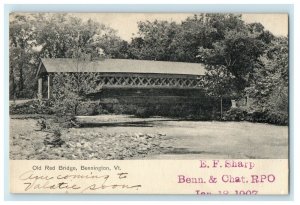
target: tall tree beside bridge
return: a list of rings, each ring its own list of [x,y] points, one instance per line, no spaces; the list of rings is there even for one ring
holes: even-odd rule
[[[9,41],[10,47],[10,98],[32,98],[36,97],[35,91],[37,86],[35,78],[40,58],[59,58],[74,57],[74,53],[81,49],[90,59],[95,60],[100,47],[108,57],[117,58],[125,58],[127,55],[125,51],[127,44],[118,36],[116,31],[109,27],[91,20],[83,21],[81,19],[68,14],[39,13],[35,14],[16,14],[12,13],[10,16]]]

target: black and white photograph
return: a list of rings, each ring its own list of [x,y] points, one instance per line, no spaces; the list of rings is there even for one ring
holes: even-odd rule
[[[59,13],[31,13],[11,12],[9,19],[9,160],[179,160],[212,159],[289,159],[289,61],[288,14],[282,13]]]

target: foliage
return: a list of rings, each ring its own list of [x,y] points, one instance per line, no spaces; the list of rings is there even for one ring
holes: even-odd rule
[[[27,102],[18,104],[11,104],[10,107],[10,114],[18,115],[29,114],[44,114],[48,115],[49,114],[53,114],[53,112],[51,108],[53,104],[52,101],[44,100],[41,101],[37,100],[32,100]]]
[[[240,15],[228,14],[200,14],[189,17],[180,24],[180,28],[177,33],[171,46],[175,49],[174,55],[177,57],[173,60],[179,61],[194,62],[204,62],[199,56],[199,48],[208,49],[212,49],[215,42],[219,42],[225,38],[225,33],[226,31],[235,29],[242,26],[243,22]]]
[[[153,22],[148,21],[144,22],[138,22],[139,36],[132,39],[132,42],[130,46],[130,53],[131,57],[139,59],[152,60],[171,60],[171,56],[172,50],[171,44],[177,29],[178,29],[178,25],[175,22],[161,21],[156,20]]]
[[[212,91],[215,86],[217,81],[222,83],[218,89],[218,95],[223,94],[223,90],[233,91],[237,95],[243,95],[245,88],[249,86],[249,83],[253,77],[254,69],[261,68],[263,63],[260,58],[274,37],[270,32],[265,30],[262,24],[258,23],[253,23],[247,24],[242,20],[241,15],[229,14],[202,14],[189,17],[180,23],[156,20],[152,22],[148,21],[144,22],[138,22],[138,36],[134,37],[129,47],[129,54],[130,58],[151,60],[178,61],[204,63],[209,71],[216,70],[208,74],[208,79],[213,79],[212,84]],[[226,74],[227,78],[225,80],[224,76],[218,77],[221,68]],[[214,75],[219,80],[214,80]]]
[[[243,109],[244,108],[240,108],[236,107],[238,108],[232,108],[226,112],[225,112],[223,116],[223,120],[230,121],[243,121],[248,119],[247,116],[247,110]]]
[[[236,107],[238,108],[232,108],[225,112],[223,116],[223,120],[230,121],[243,121],[258,122],[269,123],[279,125],[288,125],[288,114],[287,112],[283,112],[279,113],[273,110],[260,110],[258,109],[254,110],[250,108]]]
[[[157,60],[170,61],[199,62],[205,62],[209,60],[202,58],[205,53],[199,52],[199,48],[217,51],[217,43],[221,44],[218,46],[233,46],[229,44],[233,44],[237,47],[242,43],[249,43],[254,37],[266,43],[272,36],[269,32],[265,31],[261,24],[245,24],[240,15],[230,14],[201,14],[189,17],[180,23],[176,23],[173,21],[160,21],[156,20],[152,22],[148,21],[142,22],[138,22],[138,36],[133,37],[129,49],[129,57],[137,59]],[[240,37],[242,42],[233,42]],[[249,39],[243,38],[243,34],[249,37]],[[226,65],[224,64],[218,64],[214,63],[213,65]],[[251,45],[256,43],[258,42],[251,42]],[[245,46],[239,50],[240,51],[245,48]],[[259,44],[257,49],[260,49]],[[238,51],[234,54],[239,54]],[[253,49],[252,46],[249,50]]]
[[[54,147],[61,147],[64,143],[65,145],[65,141],[63,139],[62,141],[62,137],[61,130],[60,129],[55,129],[53,133],[49,134],[47,134],[46,138],[44,140],[44,145]]]
[[[34,49],[35,44],[34,39],[36,38],[36,34],[34,29],[31,25],[33,20],[28,17],[20,15],[16,15],[14,19],[10,21],[9,34],[9,46],[10,44],[9,54],[10,58],[9,59],[10,70],[9,74],[10,80],[10,98],[16,99],[17,98],[27,97],[32,98],[34,94],[32,91],[35,90],[34,87],[35,86],[32,80],[34,77],[35,71],[36,70],[32,68],[36,65],[35,62],[38,57],[36,52]]]
[[[266,115],[266,119],[271,122],[275,123],[284,124],[288,124],[288,42],[287,38],[277,38],[272,41],[270,47],[266,51],[261,57],[261,62],[262,60],[264,66],[263,69],[256,69],[255,71],[253,80],[251,82],[250,86],[245,89],[248,95],[254,99],[254,103],[251,105],[251,109],[254,110],[260,111]]]
[[[247,115],[247,120],[284,124],[288,124],[288,39],[284,37],[275,37],[259,23],[247,23],[243,21],[241,15],[231,14],[202,14],[191,16],[180,22],[155,20],[151,21],[138,22],[138,34],[132,38],[131,42],[124,41],[117,35],[117,31],[103,24],[90,19],[86,21],[68,14],[36,13],[38,14],[11,14],[10,19],[9,37],[10,73],[10,99],[25,98],[36,98],[37,83],[35,78],[40,58],[72,58],[78,61],[93,61],[105,58],[124,58],[201,63],[205,64],[207,71],[204,81],[206,94],[214,98],[227,97],[236,98],[248,96],[255,101],[246,109]],[[53,76],[53,99],[48,102],[54,105],[53,111],[61,115],[87,113],[93,114],[110,112],[123,113],[127,112],[143,116],[162,115],[174,112],[174,116],[201,115],[201,109],[194,113],[183,106],[159,109],[154,107],[145,108],[132,106],[124,107],[115,105],[108,109],[97,104],[91,104],[85,100],[87,94],[98,90],[94,74],[85,74],[84,67],[77,63],[77,69],[84,73],[68,74],[61,73]],[[11,113],[22,113],[27,112],[50,113],[49,109],[43,108],[43,103],[34,102],[28,110],[19,105],[11,106]],[[228,115],[241,117],[237,110],[229,111]]]
[[[64,115],[68,114],[71,115],[78,115],[78,109],[81,103],[85,100],[88,93],[93,92],[97,89],[96,77],[96,73],[56,73],[53,77],[53,89],[52,87],[55,114]]]
[[[225,67],[226,66],[206,66],[207,71],[204,77],[204,88],[209,96],[221,97],[226,96],[234,96],[234,89],[233,82],[235,78]]]
[[[10,46],[9,52],[10,68],[10,99],[23,98],[32,98],[36,97],[37,83],[35,78],[40,58],[73,58],[78,59],[79,57],[88,60],[96,60],[105,57],[124,58],[128,57],[125,51],[127,48],[127,43],[117,36],[117,32],[111,28],[92,20],[83,21],[79,18],[66,14],[36,13],[38,14],[10,14],[9,42]]]
[[[251,79],[253,72],[256,67],[260,67],[260,57],[264,52],[266,44],[260,37],[263,31],[257,32],[254,33],[250,32],[247,26],[243,24],[242,27],[236,28],[233,30],[228,30],[224,35],[224,39],[214,42],[212,48],[208,48],[200,47],[198,56],[204,64],[219,66],[224,66],[235,78],[233,82],[237,93],[243,93],[244,88],[248,86],[248,83]]]

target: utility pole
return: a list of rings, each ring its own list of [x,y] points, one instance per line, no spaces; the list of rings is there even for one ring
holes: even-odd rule
[[[221,95],[220,105],[220,109],[221,113],[220,111],[221,119],[222,121],[223,113],[223,100]]]

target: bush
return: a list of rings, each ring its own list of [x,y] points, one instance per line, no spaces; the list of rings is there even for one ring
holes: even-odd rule
[[[83,101],[78,104],[77,111],[76,110],[77,115],[86,116],[96,115],[103,114],[113,113],[122,114],[123,111],[121,106],[116,105],[108,106],[104,106],[98,101],[92,101],[86,100],[88,101]],[[65,115],[71,116],[75,116],[74,112],[70,111],[67,112],[65,109],[60,111],[60,107],[56,107],[53,109],[55,109],[54,113],[55,113],[58,115],[64,116]],[[108,109],[110,109],[110,113],[109,111]]]
[[[61,147],[65,142],[66,141],[62,140],[61,135],[62,137],[61,130],[59,129],[53,130],[53,133],[49,134],[47,134],[46,138],[44,140],[44,145],[48,145],[54,147]]]
[[[277,112],[268,112],[266,116],[266,117],[268,121],[269,122],[273,124],[284,125],[288,125],[288,113],[282,112],[283,113]]]
[[[246,109],[239,107],[237,108],[232,108],[226,112],[225,112],[223,116],[223,120],[234,121],[243,121],[258,122],[269,123],[279,125],[288,125],[288,113],[283,111],[276,111],[269,109],[265,110],[257,109],[250,108]]]
[[[251,122],[268,122],[266,118],[266,112],[263,111],[259,109],[257,110],[248,110],[247,116],[247,120]]]
[[[139,107],[138,110],[137,108],[134,114],[135,116],[143,118],[147,118],[152,116],[156,114],[153,114],[153,112],[151,113],[150,109],[144,108]]]
[[[248,119],[247,116],[247,111],[242,108],[238,107],[236,108],[232,108],[224,113],[222,119],[228,121],[243,121]]]
[[[32,100],[27,102],[19,104],[14,104],[10,105],[10,114],[53,114],[52,105],[53,105],[51,100]]]
[[[98,104],[95,109],[95,113],[96,115],[103,114],[109,114],[108,110],[107,110],[100,104]]]
[[[72,115],[66,115],[64,116],[56,116],[54,119],[54,123],[58,123],[59,127],[67,128],[76,127],[81,127],[81,124],[78,122],[76,117]]]
[[[113,104],[112,107],[112,113],[117,114],[126,114],[126,109],[123,105],[119,104]]]
[[[96,115],[97,113],[97,107],[98,103],[93,101],[83,101],[82,103],[81,101],[77,109],[77,115]]]
[[[257,110],[248,114],[249,116],[249,121],[256,122],[262,122],[274,124],[279,125],[288,125],[288,114],[287,112],[269,109],[265,110],[266,111]]]

